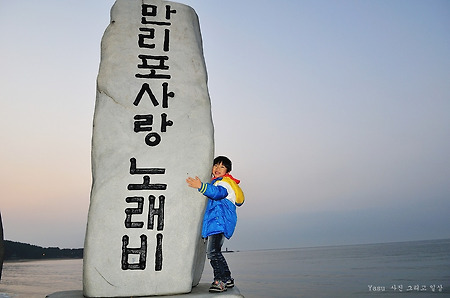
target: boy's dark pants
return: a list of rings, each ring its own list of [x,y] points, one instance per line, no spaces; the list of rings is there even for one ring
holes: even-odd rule
[[[217,234],[208,236],[207,249],[207,256],[213,269],[214,275],[214,280],[218,280],[222,281],[226,283],[231,277],[231,273],[228,266],[226,261],[221,251],[222,247],[225,237],[223,233]]]

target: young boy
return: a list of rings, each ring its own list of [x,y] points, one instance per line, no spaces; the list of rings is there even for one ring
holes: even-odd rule
[[[230,239],[235,229],[237,219],[236,206],[241,206],[244,201],[244,196],[242,191],[238,185],[240,181],[234,178],[229,174],[232,168],[232,163],[227,157],[219,156],[214,159],[212,170],[212,181],[209,183],[202,183],[198,177],[193,178],[189,177],[185,180],[190,187],[197,189],[208,198],[208,202],[203,220],[202,233],[202,237],[207,239],[207,255],[214,272],[214,281],[209,290],[211,292],[222,292],[234,286],[234,281],[226,261],[221,251],[224,240],[224,238]]]

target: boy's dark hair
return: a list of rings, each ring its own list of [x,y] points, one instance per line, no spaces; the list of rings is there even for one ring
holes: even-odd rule
[[[224,156],[219,156],[214,159],[213,165],[220,164],[220,163],[226,167],[227,171],[227,173],[231,171],[232,169],[232,163],[230,159]]]

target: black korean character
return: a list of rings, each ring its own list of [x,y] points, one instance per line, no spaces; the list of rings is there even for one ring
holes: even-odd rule
[[[155,208],[155,201],[156,197],[150,194],[149,198],[150,208],[149,206],[148,220],[148,224],[147,228],[150,230],[154,230],[154,221],[155,223],[154,217],[158,215],[157,228],[158,231],[162,231],[164,227],[164,214],[165,196],[161,195],[159,197],[159,208]]]
[[[144,198],[142,197],[127,197],[126,200],[127,203],[137,203],[137,208],[126,208],[125,211],[126,216],[125,223],[125,227],[128,228],[141,228],[145,225],[144,224],[143,222],[132,222],[132,215],[135,214],[142,214],[143,212]]]
[[[138,93],[134,102],[132,103],[136,106],[138,106],[143,97],[145,93],[148,94],[149,97],[152,103],[155,107],[159,105],[159,104],[153,92],[148,83],[144,83],[141,87],[140,91]]]
[[[151,20],[157,16],[158,9],[156,5],[144,4],[142,4],[142,16],[141,23],[144,24],[151,24],[161,26],[170,26],[171,22]],[[171,19],[171,14],[175,14],[177,10],[172,10],[170,5],[166,5],[165,8],[165,17],[166,21]]]
[[[135,158],[131,158],[130,161],[130,173],[131,175],[140,174],[165,174],[165,169],[163,168],[137,168],[136,164],[136,160]]]
[[[152,131],[153,117],[154,116],[150,114],[148,115],[138,115],[134,116],[134,120],[136,120],[134,123],[134,130],[136,133],[144,131]],[[161,141],[161,137],[158,133],[154,132],[150,132],[145,138],[145,143],[149,146],[153,147],[158,145]]]
[[[153,28],[139,28],[140,31],[145,33],[147,34],[138,34],[138,46],[141,48],[149,48],[153,49],[155,48],[155,44],[153,43],[147,43],[147,39],[154,39],[155,35],[155,29]]]
[[[145,138],[145,143],[149,146],[154,147],[160,144],[161,140],[161,136],[157,133],[155,132],[154,132],[147,134],[147,136]]]
[[[160,56],[148,55],[140,54],[142,55],[138,55],[138,56],[142,63],[137,65],[137,68],[150,70],[150,73],[144,74],[136,74],[134,75],[138,78],[159,79],[170,79],[171,75],[167,74],[157,73],[156,70],[168,70],[169,66],[165,65],[165,62],[170,58],[167,56]],[[157,63],[155,64],[148,64],[154,62],[152,61],[157,61]]]
[[[162,269],[163,256],[162,251],[162,244],[163,236],[160,232],[156,235],[157,241],[155,255],[155,271],[161,271]]]
[[[122,238],[122,270],[144,270],[146,267],[147,245],[147,235],[140,235],[141,242],[141,246],[138,248],[128,248],[129,240],[129,236],[125,235]],[[139,255],[139,263],[129,263],[129,255],[134,255],[132,254]]]
[[[171,126],[173,125],[173,121],[169,120],[167,120],[167,115],[168,114],[164,113],[162,114],[161,115],[161,132],[166,132],[167,128],[167,126]]]
[[[170,49],[169,42],[170,44],[170,31],[169,29],[165,29],[164,32],[164,38],[163,47],[163,51],[168,52]]]
[[[151,43],[147,40],[154,40],[155,38],[155,29],[153,28],[139,28],[140,32],[143,32],[139,34],[138,35],[138,44],[139,48],[155,49],[156,45],[155,43]],[[164,32],[163,47],[163,51],[167,53],[170,49],[170,30],[165,28]]]
[[[141,184],[129,184],[127,188],[129,190],[164,190],[167,188],[167,184],[151,184],[150,182],[150,178],[147,174],[143,178],[143,183]],[[165,169],[161,168],[157,168],[137,169],[136,166],[136,159],[131,157],[130,162],[130,174],[134,175],[135,174],[142,174],[142,173],[155,175],[160,174],[165,174]]]
[[[169,107],[168,103],[169,99],[169,97],[174,98],[175,94],[174,92],[170,91],[168,91],[168,85],[170,85],[166,82],[162,84],[163,90],[163,102],[162,106],[163,108],[167,108]]]
[[[152,89],[148,83],[143,83],[133,103],[137,107],[140,103],[145,94],[147,94],[154,107],[159,106],[159,103]],[[164,108],[168,108],[169,106],[169,97],[174,99],[175,94],[173,91],[169,91],[169,85],[166,81],[162,85],[162,107]]]
[[[175,14],[177,12],[176,10],[172,10],[170,5],[166,5],[166,13],[165,18],[168,20],[172,19],[171,18],[171,14]]]
[[[137,134],[137,132],[146,131],[152,131],[152,127],[151,127],[153,123],[153,115],[149,114],[150,115],[135,115],[133,119],[137,121],[134,121],[134,130]]]
[[[144,131],[152,131],[153,119],[153,115],[149,114],[150,115],[138,115],[134,116],[134,120],[136,120],[134,123],[134,131],[137,133]],[[145,138],[145,143],[149,146],[153,147],[158,145],[161,141],[161,136],[156,132],[150,132]],[[167,132],[167,126],[173,126],[173,121],[167,118],[167,114],[162,112],[161,117],[161,132]]]

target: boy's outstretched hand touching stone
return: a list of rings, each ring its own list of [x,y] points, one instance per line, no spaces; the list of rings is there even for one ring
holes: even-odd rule
[[[187,182],[189,187],[195,188],[197,189],[201,187],[202,185],[202,183],[200,179],[196,176],[195,178],[189,177],[186,179],[186,183]]]

